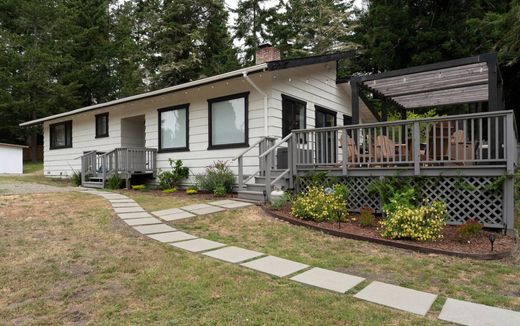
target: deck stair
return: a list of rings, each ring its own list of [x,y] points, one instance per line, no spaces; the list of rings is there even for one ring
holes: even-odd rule
[[[266,188],[266,177],[258,175],[254,177],[254,182],[249,183],[245,184],[243,189],[237,191],[238,195],[238,198],[243,199],[259,202],[264,202],[265,200],[264,192]],[[284,190],[288,189],[289,184],[289,180],[287,176],[285,176],[280,179],[276,181],[273,187],[275,189],[279,189]],[[275,180],[279,175],[285,171],[282,169],[274,169],[270,172],[272,173],[270,178],[271,182],[275,181]]]
[[[107,152],[90,151],[81,156],[81,180],[82,186],[92,188],[105,188],[107,180],[113,175],[117,175],[123,180],[125,180],[126,186],[129,187],[132,176],[139,175],[149,175],[155,177],[156,171],[156,162],[157,150],[150,148],[117,148]]]

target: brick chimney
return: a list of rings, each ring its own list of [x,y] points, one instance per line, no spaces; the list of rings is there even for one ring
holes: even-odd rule
[[[257,50],[255,56],[255,63],[257,64],[261,64],[266,62],[280,60],[280,51],[268,43],[267,43],[260,45]]]

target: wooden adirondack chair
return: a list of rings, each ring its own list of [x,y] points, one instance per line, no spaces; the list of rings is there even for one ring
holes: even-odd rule
[[[471,165],[474,163],[465,161],[463,160],[473,160],[473,147],[470,143],[466,141],[466,145],[464,145],[465,135],[464,130],[458,130],[451,135],[450,140],[451,144],[450,155],[450,160],[464,161],[464,162],[454,162],[454,164],[459,165]]]

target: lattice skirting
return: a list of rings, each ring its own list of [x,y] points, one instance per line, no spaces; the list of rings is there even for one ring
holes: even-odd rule
[[[503,188],[499,191],[489,190],[493,182],[497,181],[497,177],[421,177],[421,184],[422,197],[431,200],[438,200],[446,203],[449,217],[448,224],[453,225],[458,225],[464,223],[467,219],[472,218],[476,219],[486,227],[499,228],[503,228],[505,223],[504,215]],[[349,198],[348,205],[349,209],[354,211],[359,210],[362,206],[367,205],[379,212],[381,211],[381,206],[379,198],[368,194],[368,185],[380,177],[342,177],[337,181],[347,186],[349,193]],[[309,178],[303,177],[298,177],[296,186],[297,191],[304,191],[311,182]]]

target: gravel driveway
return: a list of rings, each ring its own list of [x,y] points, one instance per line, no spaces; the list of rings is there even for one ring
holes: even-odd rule
[[[35,183],[17,182],[19,183],[0,183],[0,195],[20,194],[41,193],[67,192],[76,190],[78,188],[70,187],[59,187],[41,184]]]

